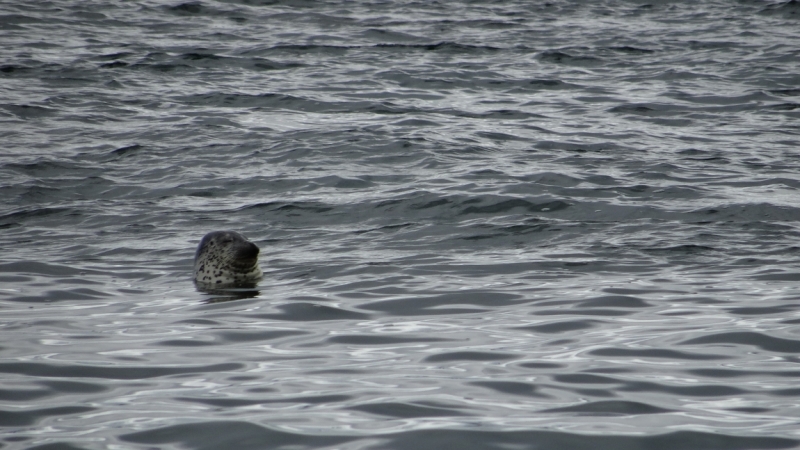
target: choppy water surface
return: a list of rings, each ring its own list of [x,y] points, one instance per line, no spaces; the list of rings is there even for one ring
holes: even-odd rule
[[[0,6],[0,428],[1,448],[62,450],[119,448],[290,449],[748,449],[800,447],[800,50],[798,1],[403,2],[207,1],[197,2],[3,2]],[[265,277],[257,291],[210,295],[196,291],[190,279],[193,248],[206,231],[237,229],[261,246]]]

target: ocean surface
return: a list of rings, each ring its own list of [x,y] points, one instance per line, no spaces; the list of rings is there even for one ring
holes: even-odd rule
[[[477,450],[800,449],[800,1],[679,1],[377,1],[236,0],[95,2],[56,0],[0,3],[0,448],[52,450],[198,449]],[[192,261],[199,238],[213,230],[240,231],[259,246],[265,276],[256,289],[201,293],[192,282]]]

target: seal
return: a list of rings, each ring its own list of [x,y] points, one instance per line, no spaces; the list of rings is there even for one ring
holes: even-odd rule
[[[259,248],[239,233],[232,231],[214,231],[205,235],[200,242],[196,251],[194,262],[194,281],[197,286],[204,289],[253,285],[264,275],[258,263]]]

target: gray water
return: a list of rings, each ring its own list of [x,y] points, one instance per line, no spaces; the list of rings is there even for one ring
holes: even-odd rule
[[[800,448],[800,2],[794,1],[607,1],[388,2],[306,1],[96,2],[60,1],[0,2],[0,448],[61,450],[136,449],[747,449]],[[191,280],[193,250],[205,232],[238,230],[259,245],[265,277],[256,289],[211,294],[197,291]]]

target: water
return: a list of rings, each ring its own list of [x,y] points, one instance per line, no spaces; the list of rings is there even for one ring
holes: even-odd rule
[[[0,446],[7,449],[442,449],[725,449],[800,448],[800,245],[800,46],[798,1],[421,2],[270,1],[80,2],[65,0],[0,4],[0,338]],[[265,276],[257,290],[210,294],[196,291],[190,279],[194,246],[207,231],[235,229],[259,244]]]

